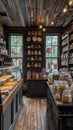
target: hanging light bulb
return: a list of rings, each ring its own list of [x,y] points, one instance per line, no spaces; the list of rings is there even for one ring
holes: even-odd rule
[[[41,30],[43,26],[41,25],[39,25],[39,27]]]
[[[69,2],[69,6],[72,6],[73,5],[73,1],[71,0]]]
[[[54,25],[54,23],[55,22],[51,21],[51,25]]]
[[[46,28],[43,28],[43,32],[47,31],[46,30]]]
[[[63,13],[66,13],[67,12],[67,8],[66,6],[63,10]]]

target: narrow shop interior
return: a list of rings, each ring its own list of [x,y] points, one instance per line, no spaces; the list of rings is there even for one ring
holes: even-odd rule
[[[15,0],[0,0],[0,130],[67,130],[73,130],[73,0]]]

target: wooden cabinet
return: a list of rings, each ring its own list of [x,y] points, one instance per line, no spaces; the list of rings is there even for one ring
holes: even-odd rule
[[[23,79],[15,78],[14,75],[10,74],[11,75],[5,75],[7,74],[4,75],[6,69],[10,67],[5,67],[7,68],[0,68],[0,75],[1,73],[0,78],[0,130],[13,130],[14,128],[15,123],[18,116],[20,110],[22,106],[22,93]],[[12,70],[13,73],[13,70],[17,68],[16,66],[14,66],[9,68],[13,69]]]
[[[20,80],[12,90],[9,94],[4,100],[2,103],[1,105],[0,103],[0,130],[13,130],[14,128],[15,123],[18,116],[20,110],[22,106],[22,90],[23,80]]]
[[[46,97],[47,95],[47,82],[46,84],[47,80],[48,79],[40,79],[36,80],[38,79],[34,80],[30,79],[32,80],[27,80],[28,89],[27,93],[28,91],[28,96],[31,97]]]

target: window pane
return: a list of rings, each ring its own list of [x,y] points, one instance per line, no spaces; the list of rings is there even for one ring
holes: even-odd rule
[[[16,46],[17,45],[16,40],[16,36],[11,36],[11,46]]]
[[[17,58],[13,59],[13,62],[15,66],[19,66],[19,67],[21,70],[22,72],[22,68],[23,60],[22,58],[20,59],[21,58],[17,59],[15,59]]]
[[[51,36],[46,36],[46,47],[49,45],[51,45]]]
[[[57,64],[58,63],[58,59],[56,58],[57,59],[52,58],[52,62],[53,64]]]
[[[58,64],[57,50],[58,44],[58,36],[46,36],[46,69],[50,66],[52,70],[54,66],[54,64]]]
[[[57,45],[58,43],[58,37],[57,36],[53,36],[51,37],[52,41],[52,45]]]
[[[18,46],[22,46],[22,36],[11,36],[11,46],[16,46],[14,47]]]
[[[53,70],[55,65],[58,66],[58,59],[54,59],[53,57],[52,62],[52,68]],[[58,68],[58,67],[57,66],[57,68]]]
[[[14,73],[15,77],[16,77],[20,78],[22,73],[22,69],[23,59],[23,36],[19,35],[11,35],[10,38],[10,45],[11,49],[10,47],[10,53],[13,60],[14,65],[19,67],[17,67],[17,70],[15,67],[15,72]]]
[[[57,46],[52,46],[52,57],[57,57]]]
[[[11,57],[22,57],[23,55],[23,49],[22,44],[23,46],[22,40],[22,36],[15,35],[17,36],[11,36]]]
[[[52,48],[50,44],[49,46],[46,47],[46,57],[51,57],[52,52]]]
[[[16,57],[17,49],[16,47],[11,47],[11,57]]]
[[[17,68],[16,67],[12,73],[15,77],[20,78],[21,78],[22,74],[22,59],[13,59],[13,62],[15,66],[19,66]],[[20,61],[21,61],[21,62],[20,63]]]
[[[22,47],[18,47],[14,48],[16,47],[11,47],[11,57],[22,57],[23,53],[22,55],[23,50],[22,52]]]
[[[16,57],[22,57],[22,54],[23,50],[22,52],[22,47],[17,47]]]

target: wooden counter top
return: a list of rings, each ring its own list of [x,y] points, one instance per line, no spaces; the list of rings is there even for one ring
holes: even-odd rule
[[[44,78],[42,79],[28,79],[25,81],[45,81],[49,80]]]
[[[3,102],[4,103],[0,104],[0,113],[3,113],[12,100],[20,88],[22,87],[23,83],[23,79],[20,79],[20,80],[12,90],[10,93]]]
[[[67,107],[73,106],[73,102],[69,103],[64,103],[60,100],[57,100],[54,98],[55,94],[53,91],[52,87],[54,86],[50,85],[47,83],[48,87],[49,90],[52,95],[54,102],[57,107],[62,107],[60,106],[64,107],[68,106]]]

